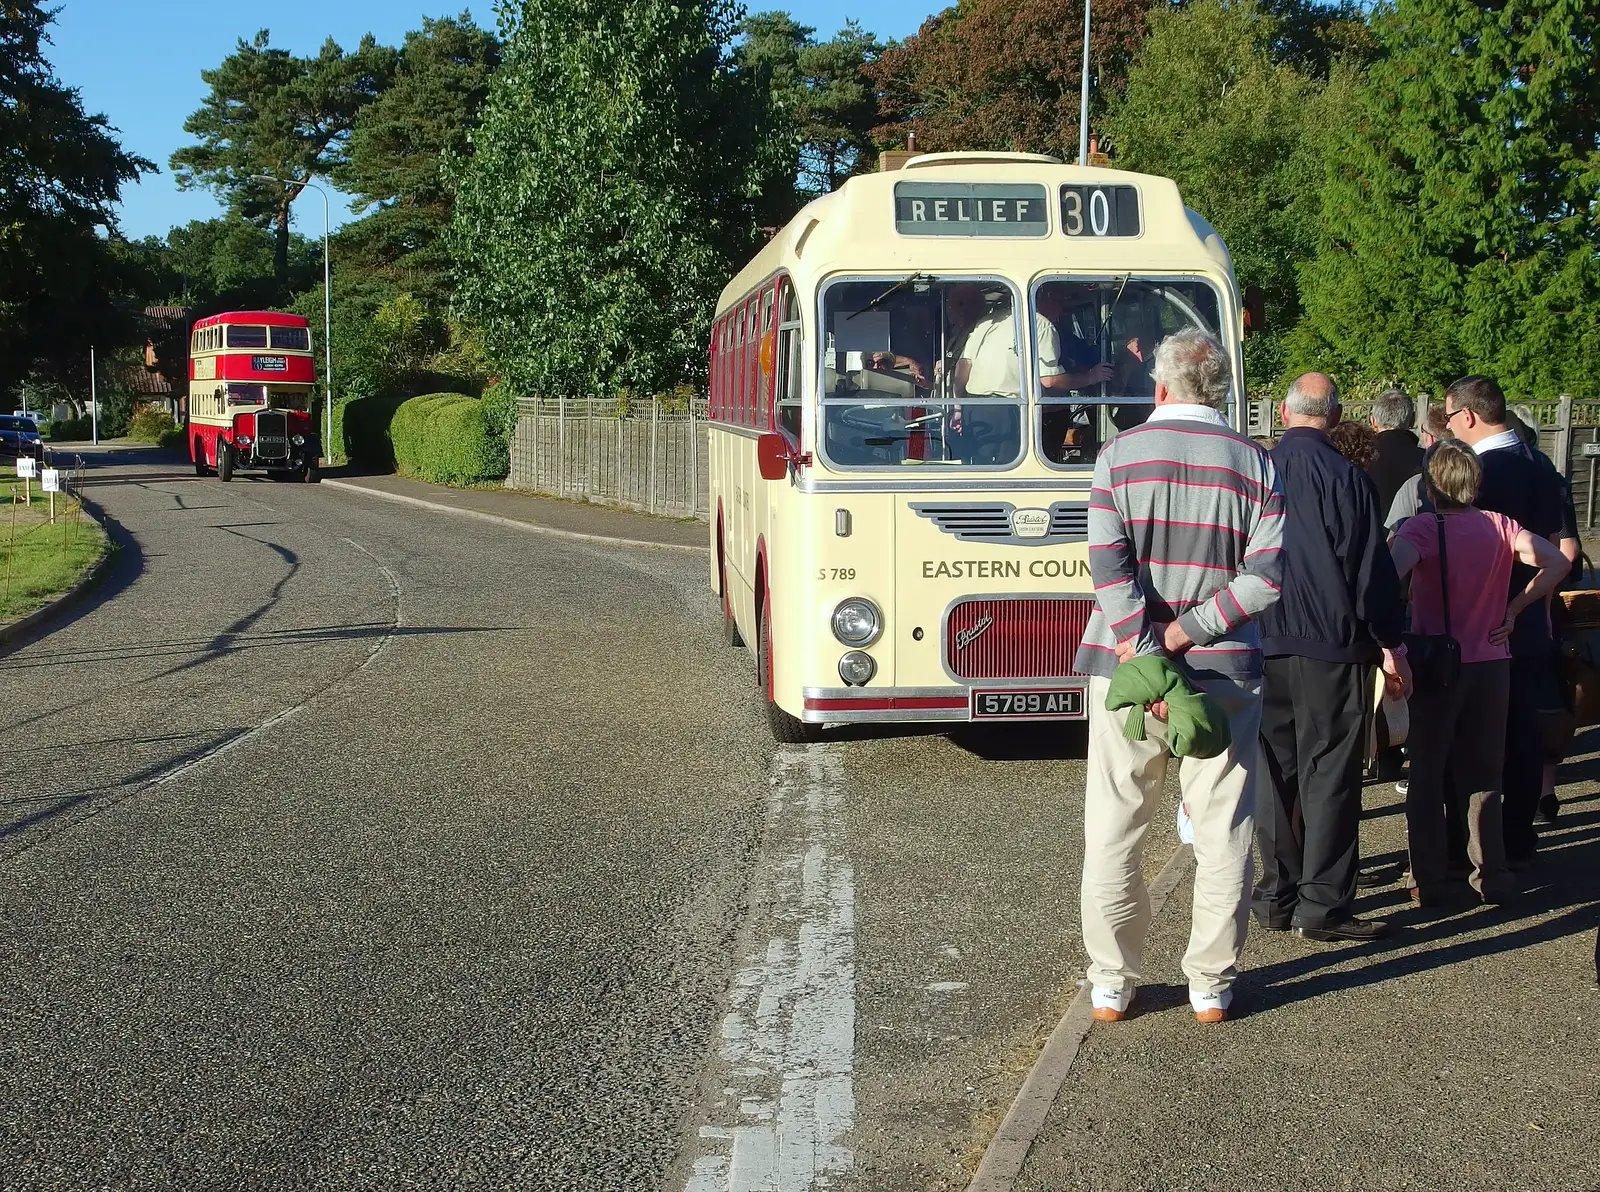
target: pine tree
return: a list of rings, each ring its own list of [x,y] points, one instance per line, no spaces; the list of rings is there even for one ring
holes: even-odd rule
[[[185,121],[184,130],[199,141],[173,153],[169,161],[181,189],[202,185],[223,197],[237,214],[268,221],[275,235],[275,274],[282,289],[289,280],[290,209],[307,180],[327,174],[341,162],[358,114],[391,83],[398,52],[376,44],[370,34],[348,55],[329,37],[316,57],[300,58],[270,46],[270,32],[261,29],[252,41],[239,40],[235,51],[215,69],[200,72],[210,91],[202,105]],[[254,180],[258,174],[283,179],[288,186]]]
[[[1495,4],[1455,0],[1400,0],[1374,21],[1383,56],[1371,67],[1357,117],[1330,148],[1318,254],[1303,273],[1307,317],[1299,354],[1331,356],[1369,374],[1402,378],[1435,390],[1464,371],[1490,372],[1513,395],[1539,397],[1590,392],[1600,364],[1600,226],[1595,205],[1600,189],[1600,73],[1595,72],[1598,0],[1507,0]]]
[[[406,34],[392,84],[357,115],[344,157],[333,169],[333,181],[356,198],[356,206],[366,214],[341,230],[335,247],[342,268],[385,283],[386,290],[411,293],[442,317],[449,299],[449,258],[443,241],[451,220],[452,198],[441,168],[447,154],[464,155],[500,56],[498,41],[464,14],[456,18],[423,19],[422,29]]]
[[[544,395],[663,391],[684,380],[704,379],[706,339],[716,294],[756,242],[753,199],[772,167],[764,95],[728,58],[738,13],[728,0],[526,0],[501,18],[505,55],[473,139],[473,154],[460,169],[452,238],[458,261],[457,309],[482,332],[487,353],[519,390]]]

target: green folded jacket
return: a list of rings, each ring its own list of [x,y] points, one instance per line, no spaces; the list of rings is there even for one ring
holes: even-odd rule
[[[1192,686],[1178,667],[1166,655],[1145,655],[1120,664],[1112,675],[1106,701],[1107,711],[1129,708],[1123,732],[1129,741],[1145,741],[1145,706],[1159,701],[1166,701],[1169,749],[1174,756],[1215,757],[1227,751],[1232,743],[1228,718],[1216,701]]]

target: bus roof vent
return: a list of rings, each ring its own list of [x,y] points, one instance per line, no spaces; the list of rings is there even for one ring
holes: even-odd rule
[[[1063,165],[1062,159],[1043,154],[977,151],[959,151],[922,154],[905,162],[903,168],[908,169],[946,165],[975,165],[1030,164]]]

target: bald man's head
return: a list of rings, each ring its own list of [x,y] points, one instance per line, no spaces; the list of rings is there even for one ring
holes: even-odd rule
[[[1319,372],[1309,372],[1298,377],[1289,387],[1283,406],[1285,425],[1318,426],[1324,429],[1336,423],[1340,415],[1337,386],[1332,378]]]

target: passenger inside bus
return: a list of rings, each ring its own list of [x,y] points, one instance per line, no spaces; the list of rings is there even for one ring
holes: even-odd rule
[[[1004,466],[1020,458],[1022,447],[1020,353],[1011,287],[1001,282],[935,278],[916,274],[897,282],[842,282],[829,287],[825,299],[824,452],[835,465],[850,467],[921,465]]]
[[[1168,335],[1186,326],[1197,326],[1215,335],[1219,327],[1217,294],[1209,284],[1199,281],[1125,277],[1092,281],[1049,280],[1037,287],[1034,307],[1057,327],[1061,363],[1049,369],[1041,351],[1037,371],[1040,449],[1047,460],[1060,464],[1091,465],[1102,443],[1118,432],[1144,423],[1153,407],[1154,381],[1151,374],[1156,346]],[[1082,369],[1076,374],[1062,364],[1069,361]]]

